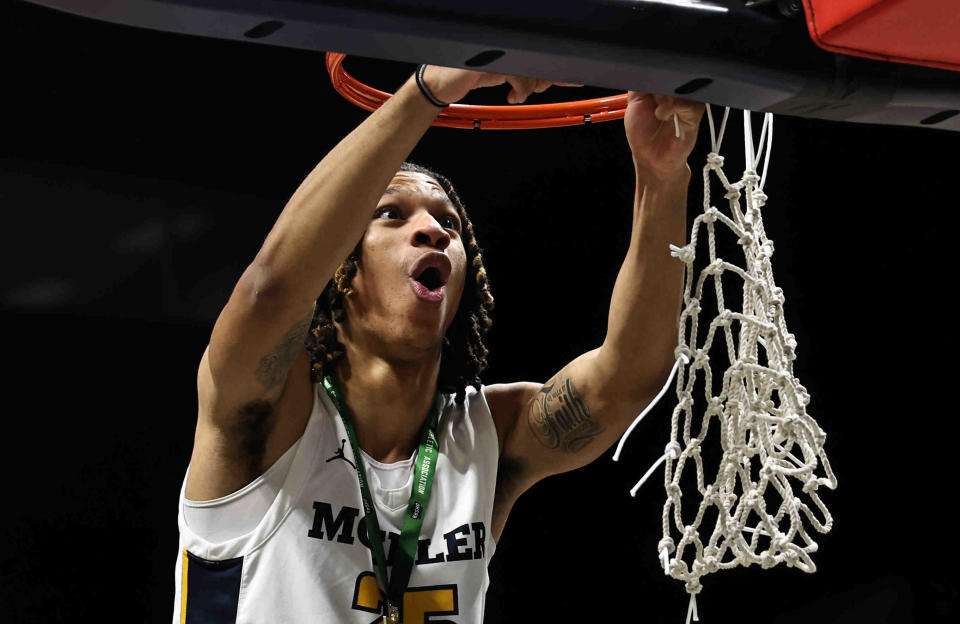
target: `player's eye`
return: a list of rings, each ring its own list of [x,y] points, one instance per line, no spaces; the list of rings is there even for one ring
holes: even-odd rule
[[[384,218],[384,215],[394,215],[394,217],[386,216],[387,219],[394,218],[400,218],[400,214],[398,209],[393,206],[385,206],[378,209],[375,214],[375,218]]]
[[[448,216],[443,217],[442,221],[447,228],[452,229],[458,232],[460,231],[460,224],[459,219],[450,215],[446,215]]]

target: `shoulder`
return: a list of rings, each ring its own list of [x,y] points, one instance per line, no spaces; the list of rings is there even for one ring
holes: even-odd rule
[[[496,428],[499,445],[502,453],[505,441],[517,423],[521,409],[533,399],[542,387],[542,383],[530,382],[515,382],[489,385],[483,386],[483,392],[488,405]]]

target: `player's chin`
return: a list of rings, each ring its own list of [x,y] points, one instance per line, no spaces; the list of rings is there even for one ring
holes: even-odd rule
[[[398,337],[398,342],[406,353],[406,356],[411,360],[420,360],[424,358],[431,358],[442,353],[442,347],[443,335],[435,330],[426,330],[407,327],[408,331]]]
[[[409,335],[416,337],[416,342],[424,346],[430,346],[441,341],[444,335],[444,328],[447,324],[442,317],[425,318],[421,316],[420,318],[413,318],[409,328]]]

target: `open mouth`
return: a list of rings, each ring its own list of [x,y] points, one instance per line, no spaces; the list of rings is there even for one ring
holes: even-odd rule
[[[424,286],[428,291],[434,291],[444,285],[444,283],[440,271],[434,267],[428,267],[415,278],[416,281]]]
[[[421,301],[436,303],[440,303],[444,298],[445,285],[451,274],[451,262],[444,254],[437,252],[428,252],[419,258],[410,274],[410,282],[412,290]]]

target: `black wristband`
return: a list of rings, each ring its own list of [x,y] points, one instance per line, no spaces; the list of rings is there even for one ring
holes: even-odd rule
[[[441,108],[447,107],[450,105],[437,99],[431,92],[424,82],[423,76],[426,65],[422,64],[417,68],[416,75],[416,81],[423,95],[434,105]]]

